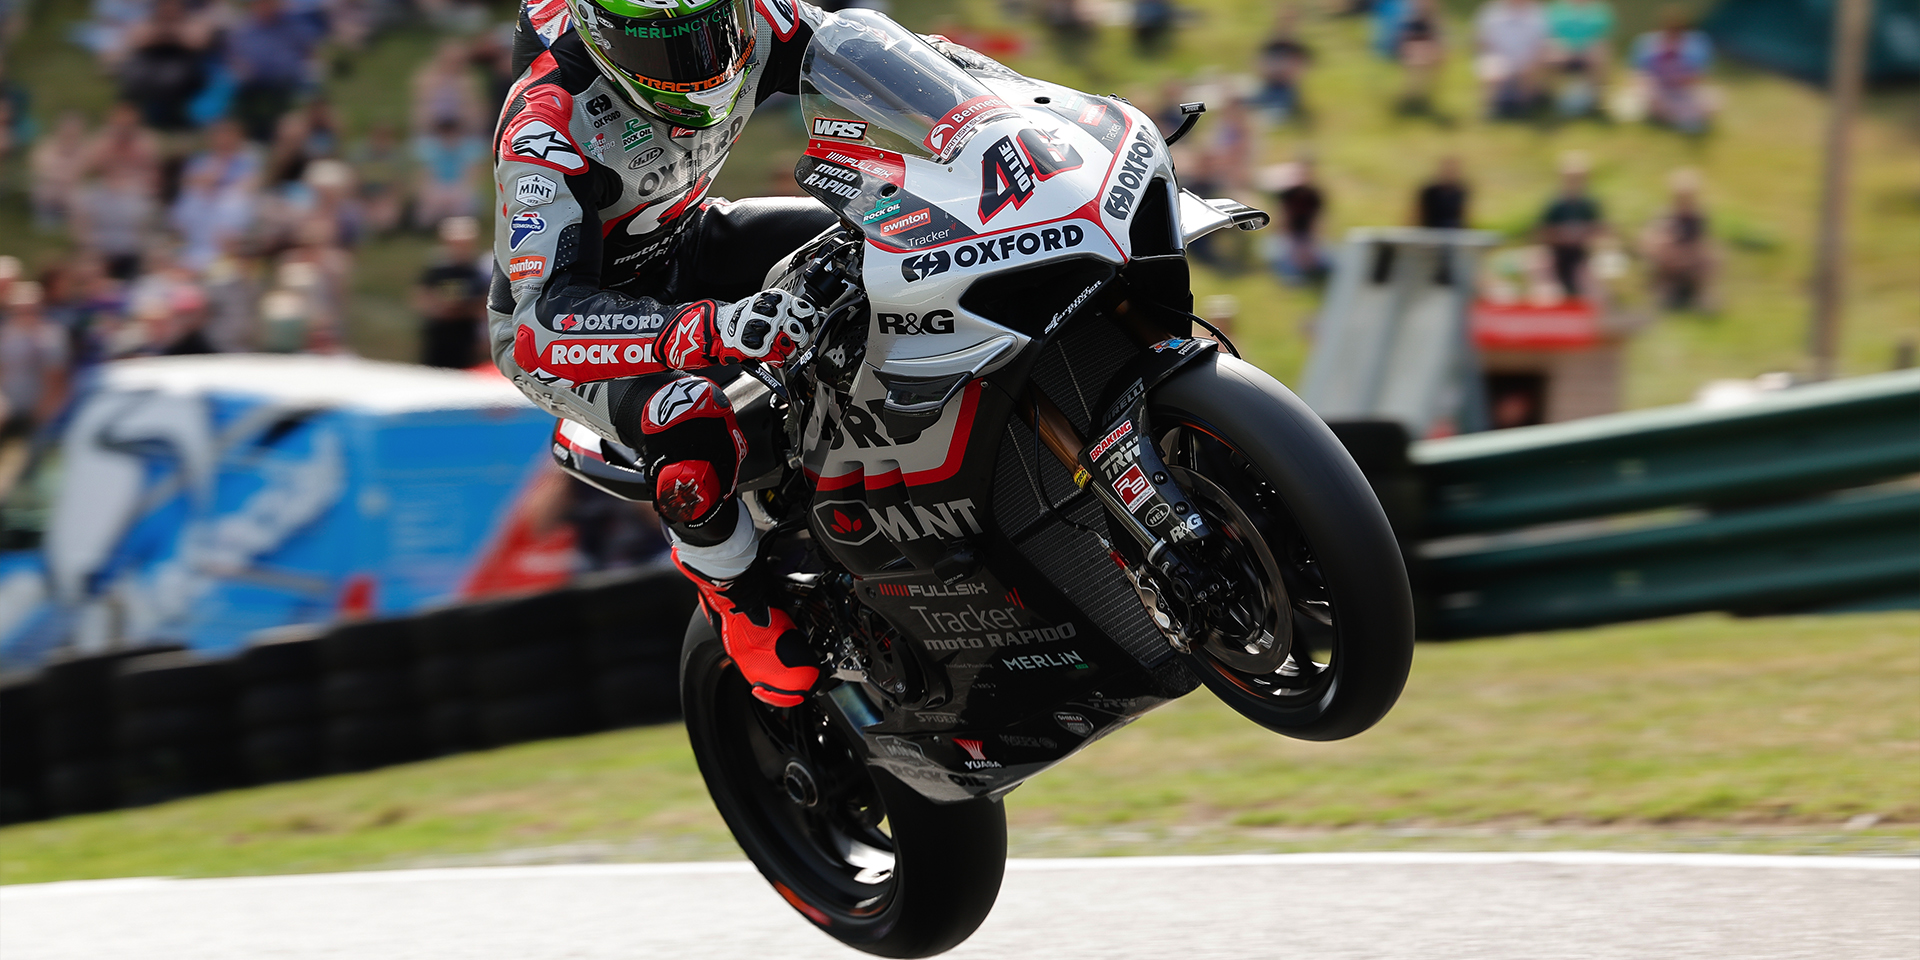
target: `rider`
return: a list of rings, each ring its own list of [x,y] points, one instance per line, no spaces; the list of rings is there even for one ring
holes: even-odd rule
[[[804,298],[760,287],[773,264],[835,222],[830,210],[810,198],[731,201],[705,197],[713,178],[755,106],[777,92],[797,93],[800,61],[820,13],[794,0],[526,0],[513,44],[517,79],[500,119],[494,141],[497,216],[489,307],[493,353],[498,366],[535,403],[639,452],[638,461],[655,482],[655,507],[669,528],[675,563],[696,585],[729,653],[763,702],[796,706],[820,679],[819,661],[785,612],[771,603],[771,578],[757,565],[760,534],[733,493],[747,445],[726,398],[713,381],[690,371],[750,360],[777,365],[811,341],[815,310]]]

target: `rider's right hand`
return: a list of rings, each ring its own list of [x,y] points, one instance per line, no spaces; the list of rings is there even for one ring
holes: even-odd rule
[[[665,348],[658,353],[668,365],[682,370],[753,359],[776,366],[807,346],[813,336],[816,311],[806,299],[780,289],[769,289],[730,304],[718,305],[708,300],[681,308],[660,339]]]

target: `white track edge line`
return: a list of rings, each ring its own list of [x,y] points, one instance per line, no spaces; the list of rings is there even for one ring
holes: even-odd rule
[[[1910,871],[1920,870],[1920,857],[1866,857],[1576,851],[1539,852],[1355,852],[1236,855],[1009,859],[1007,869],[1013,873],[1085,870],[1140,870],[1245,867],[1501,865],[1530,863],[1581,866]],[[753,874],[752,865],[745,861],[585,864],[407,869],[310,874],[190,879],[158,877],[81,880],[0,886],[0,899],[17,900],[192,888],[272,888],[437,882]]]

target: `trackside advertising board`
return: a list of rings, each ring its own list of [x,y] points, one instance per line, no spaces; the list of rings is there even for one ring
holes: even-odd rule
[[[30,668],[60,648],[89,651],[173,641],[214,655],[237,649],[253,631],[290,623],[325,622],[343,615],[394,615],[475,592],[473,584],[539,586],[568,572],[526,534],[516,509],[543,480],[546,440],[554,422],[498,376],[331,357],[226,355],[131,360],[108,365],[74,406],[58,450],[56,498],[40,550],[0,557],[0,669]]]

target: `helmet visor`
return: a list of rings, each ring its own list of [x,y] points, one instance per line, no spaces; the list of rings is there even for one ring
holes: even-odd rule
[[[609,62],[641,87],[673,94],[698,94],[723,85],[742,67],[746,42],[741,33],[735,3],[723,0],[702,11],[678,17],[646,18],[621,16],[592,4],[595,20],[592,39]]]

